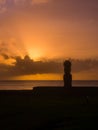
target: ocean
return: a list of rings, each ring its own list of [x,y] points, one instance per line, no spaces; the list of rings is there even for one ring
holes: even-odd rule
[[[55,80],[51,81],[41,81],[37,80],[39,81],[33,80],[35,81],[0,81],[0,90],[31,90],[35,87],[41,86],[45,87],[43,86],[48,86],[52,87],[55,86],[53,87],[57,86],[55,87],[63,86],[63,81],[58,80],[60,81],[53,81]],[[93,87],[98,87],[98,80],[96,80],[92,81],[94,80],[87,81],[89,80],[82,81],[84,80],[74,80],[72,83],[73,86],[78,87],[90,87],[95,86]]]

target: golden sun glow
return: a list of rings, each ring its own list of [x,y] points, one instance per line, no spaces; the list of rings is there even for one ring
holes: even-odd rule
[[[40,60],[42,56],[42,52],[40,50],[36,49],[29,49],[28,51],[28,55],[31,56],[29,57],[35,61]]]
[[[62,80],[62,76],[63,78],[62,74],[53,74],[49,73],[51,74],[39,74],[31,75],[27,76],[29,75],[19,76],[13,77],[13,80],[18,80],[16,79],[21,80],[55,80],[53,79],[58,80]]]

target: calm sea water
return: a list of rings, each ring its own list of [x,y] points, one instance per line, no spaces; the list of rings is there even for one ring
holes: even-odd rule
[[[50,87],[54,86],[59,87],[59,86],[63,86],[63,81],[0,81],[0,90],[31,90],[34,88],[32,87],[43,86],[50,86]],[[86,87],[84,86],[88,87],[86,86],[90,87],[91,86],[98,87],[98,80],[96,81],[73,81],[72,85],[73,83],[73,86],[79,87],[83,87],[81,86]]]

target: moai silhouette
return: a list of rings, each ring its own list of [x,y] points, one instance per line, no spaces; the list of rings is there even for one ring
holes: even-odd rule
[[[67,88],[71,88],[72,86],[72,81],[71,68],[71,62],[68,60],[67,59],[64,63],[64,78],[63,76],[64,82],[64,87]]]

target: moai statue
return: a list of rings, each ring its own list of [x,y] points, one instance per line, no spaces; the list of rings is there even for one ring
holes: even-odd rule
[[[64,82],[64,87],[67,88],[71,88],[72,86],[72,81],[71,68],[71,62],[68,60],[67,59],[64,63],[64,78],[63,76]]]

